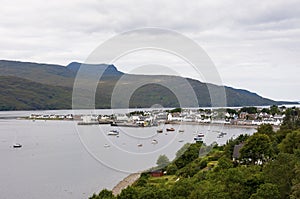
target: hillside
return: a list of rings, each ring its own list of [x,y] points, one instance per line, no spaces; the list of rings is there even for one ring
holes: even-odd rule
[[[52,86],[34,82],[26,79],[9,76],[0,76],[0,110],[32,110],[63,109],[71,109],[71,94],[72,90],[70,88],[57,86]]]
[[[0,110],[19,110],[52,109],[66,109],[71,108],[73,84],[78,70],[81,64],[77,62],[73,62],[66,66],[57,65],[22,62],[0,60]],[[96,108],[111,108],[111,94],[118,84],[118,90],[127,91],[131,88],[137,87],[130,97],[129,102],[129,107],[150,107],[154,104],[160,104],[165,107],[176,107],[180,106],[176,97],[179,94],[183,96],[187,96],[186,82],[187,81],[196,94],[199,106],[211,106],[211,101],[208,89],[208,86],[217,92],[222,88],[212,84],[208,84],[192,79],[173,76],[155,75],[137,75],[125,74],[121,72],[113,65],[100,64],[94,65],[84,64],[84,68],[102,70],[103,74],[99,81],[96,96]],[[254,106],[278,104],[285,104],[291,102],[277,102],[270,99],[267,99],[246,90],[242,90],[229,87],[225,87],[227,102],[227,106]],[[128,99],[118,96],[116,103],[116,107],[121,108],[126,108]],[[192,104],[192,97],[185,97],[185,104]],[[161,86],[163,85],[172,85],[179,93],[175,94],[169,86]],[[85,77],[89,79],[89,74]],[[139,84],[142,82],[146,84]]]
[[[157,167],[152,168],[142,173],[140,178],[130,186],[117,193],[106,189],[92,195],[89,199],[126,199],[130,198],[141,199],[149,198],[156,199],[165,199],[182,198],[195,199],[199,198],[210,199],[300,199],[300,120],[299,116],[300,112],[299,108],[288,108],[285,113],[287,116],[284,120],[283,124],[277,132],[274,132],[272,126],[267,124],[261,125],[253,135],[241,135],[234,139],[229,139],[225,145],[219,146],[215,143],[209,146],[204,143],[200,142],[185,145],[176,153],[176,157],[171,163],[166,155],[160,155],[157,160]]]

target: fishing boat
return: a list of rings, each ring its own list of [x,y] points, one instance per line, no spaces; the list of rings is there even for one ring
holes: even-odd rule
[[[166,131],[175,131],[175,129],[173,128],[167,128]]]
[[[203,141],[202,137],[200,137],[196,136],[195,138],[194,136],[194,140],[197,142],[202,142]]]
[[[204,134],[202,133],[198,133],[198,135],[196,136],[200,137],[204,137]]]
[[[220,132],[217,137],[218,138],[222,138],[226,135],[228,134],[224,132]]]
[[[115,136],[119,135],[119,132],[116,130],[111,130],[106,134],[108,135]]]
[[[194,140],[197,142],[202,142],[203,140],[204,134],[202,133],[198,133],[198,135],[194,137]]]
[[[13,148],[21,148],[23,146],[21,144],[17,143],[16,142],[13,146]]]
[[[151,143],[153,144],[157,144],[159,142],[157,140],[153,139]]]

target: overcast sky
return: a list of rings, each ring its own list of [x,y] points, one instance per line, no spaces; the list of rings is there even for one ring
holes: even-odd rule
[[[156,1],[126,1],[68,0],[54,0],[50,1],[32,0],[1,0],[0,15],[0,59],[50,63],[66,65],[70,62],[75,61],[84,62],[91,52],[100,44],[113,36],[128,30],[145,27],[158,27],[174,30],[196,41],[207,53],[215,64],[224,84],[232,87],[248,89],[263,96],[277,100],[300,100],[300,83],[299,79],[300,69],[300,0],[279,0],[223,1],[218,0],[196,1]],[[115,63],[118,68],[125,72],[130,72],[138,57],[141,63],[148,56],[136,54],[127,57]],[[183,65],[182,70],[185,76],[192,76]],[[180,60],[172,59],[174,65],[181,65]],[[163,56],[149,53],[158,59]]]

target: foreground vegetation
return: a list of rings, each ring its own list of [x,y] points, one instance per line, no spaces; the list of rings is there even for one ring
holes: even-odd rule
[[[261,125],[253,136],[242,135],[234,140],[229,140],[225,146],[205,146],[200,143],[192,144],[177,152],[177,158],[162,169],[168,173],[162,177],[152,177],[147,173],[143,173],[140,179],[131,186],[125,189],[117,196],[113,196],[112,192],[108,190],[102,190],[99,194],[95,194],[90,198],[95,199],[106,198],[131,199],[152,199],[156,198],[169,199],[193,198],[206,199],[216,198],[229,199],[286,199],[295,199],[300,198],[300,112],[297,108],[287,109],[285,121],[278,132],[273,131],[272,126],[268,125]],[[234,161],[232,155],[236,144],[244,143],[244,145],[239,151],[239,158]]]

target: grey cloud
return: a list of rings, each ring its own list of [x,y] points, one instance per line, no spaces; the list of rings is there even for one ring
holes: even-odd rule
[[[199,1],[151,1],[147,0],[143,1],[74,0],[49,1],[29,0],[25,1],[19,0],[3,0],[0,9],[0,47],[1,59],[8,59],[66,64],[74,60],[84,61],[92,50],[104,41],[117,34],[132,29],[143,27],[158,27],[171,29],[187,35],[196,41],[205,49],[216,64],[225,83],[237,87],[246,88],[275,99],[300,99],[299,95],[295,92],[281,94],[277,90],[294,90],[299,86],[292,82],[299,82],[295,74],[299,74],[300,18],[300,2],[296,0],[266,0],[240,1],[236,0],[226,1],[209,0]],[[262,88],[263,80],[266,74],[275,77],[277,81],[271,79],[275,87],[279,89]],[[256,81],[246,80],[248,76],[257,76]],[[134,63],[134,60],[128,60],[126,64]],[[281,80],[289,83],[280,84]],[[281,77],[290,75],[289,79]],[[263,65],[258,63],[268,63]],[[272,71],[272,67],[277,69]]]

